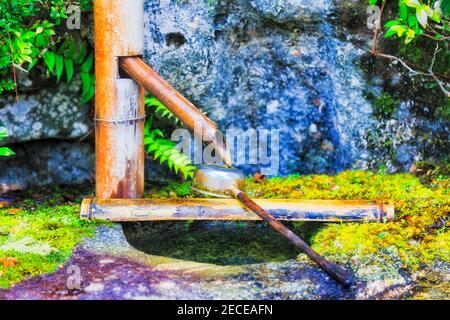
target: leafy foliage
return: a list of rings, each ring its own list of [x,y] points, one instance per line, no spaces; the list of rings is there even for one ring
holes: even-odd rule
[[[15,154],[10,148],[6,147],[0,147],[0,156],[5,157],[15,155]],[[0,127],[0,141],[7,137],[8,136],[8,132],[6,128]]]
[[[153,121],[156,114],[157,114],[161,117],[174,120],[175,122],[179,121],[167,107],[163,105],[160,101],[153,97],[149,97],[144,100],[146,105],[150,111],[150,116],[146,122],[144,132],[144,144],[146,147],[147,153],[152,154],[155,160],[159,160],[160,164],[167,163],[168,167],[176,173],[181,172],[185,179],[192,178],[195,170],[195,168],[192,164],[191,160],[179,150],[176,147],[176,143],[164,137],[164,133],[160,129],[152,128]]]
[[[152,107],[156,108],[155,112],[161,116],[159,117],[170,119],[174,121],[175,123],[179,123],[179,119],[176,117],[174,115],[168,108],[157,99],[154,97],[146,97],[145,100],[145,104]]]
[[[79,38],[78,31],[72,32],[66,28],[64,22],[68,18],[67,7],[68,3],[63,0],[12,0],[0,2],[0,92],[16,89],[16,81],[15,76],[16,68],[28,73],[40,63],[45,67],[47,73],[56,77],[56,82],[60,81],[65,73],[67,83],[71,81],[76,70],[80,69],[80,74],[83,84],[81,103],[89,101],[94,94],[93,56],[92,49],[86,40]],[[90,9],[91,0],[70,1],[71,5],[79,5],[83,9]]]
[[[449,20],[450,8],[450,0],[432,0],[428,1],[418,0],[399,0],[399,5],[398,16],[394,19],[387,22],[384,26],[387,29],[384,36],[387,38],[395,35],[403,39],[405,44],[410,43],[415,37],[424,36],[437,41],[448,39],[450,34]],[[387,0],[368,0],[371,5]]]

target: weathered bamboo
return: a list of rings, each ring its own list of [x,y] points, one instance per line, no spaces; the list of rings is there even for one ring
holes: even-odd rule
[[[201,199],[197,198],[183,199],[84,199],[81,208],[81,218],[92,220],[129,221],[191,220],[262,220],[258,216],[246,208],[237,199]],[[394,218],[394,206],[390,203],[383,203],[371,201],[349,200],[302,200],[290,199],[286,200],[278,199],[253,199],[257,204],[265,209],[277,219],[287,221],[321,221],[328,222],[373,221],[377,222],[390,220]]]
[[[139,57],[120,57],[120,65],[130,76],[158,99],[189,129],[205,142],[213,144],[217,153],[226,165],[231,166],[231,157],[223,141],[217,141],[218,128],[214,122],[207,117],[196,107],[182,95],[177,91]]]
[[[144,95],[144,89],[130,79],[120,79],[118,60],[120,56],[131,56],[142,55],[144,50],[144,39],[143,0],[95,0],[94,5],[95,47],[95,66],[96,80],[95,89],[96,93],[95,98],[96,170],[96,195],[100,198],[135,198],[143,196],[144,180],[144,160],[143,133],[145,116],[143,103]]]

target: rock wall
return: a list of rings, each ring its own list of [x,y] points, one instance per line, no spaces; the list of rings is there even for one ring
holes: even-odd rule
[[[280,175],[298,172],[334,173],[348,168],[371,169],[384,165],[390,172],[406,170],[416,161],[438,158],[448,153],[448,119],[437,119],[425,113],[416,113],[417,109],[432,108],[420,95],[413,93],[399,102],[395,112],[388,117],[381,118],[376,115],[373,97],[378,97],[387,85],[401,92],[404,75],[398,66],[386,63],[376,65],[367,53],[371,38],[371,31],[366,28],[366,1],[248,0],[145,0],[145,59],[166,79],[217,122],[223,130],[230,128],[280,129]],[[13,103],[10,98],[2,98],[4,106],[0,108],[0,121],[10,130],[11,136],[5,143],[19,143],[17,148],[28,152],[19,152],[16,158],[0,162],[0,183],[26,181],[26,184],[80,182],[93,177],[93,162],[92,135],[88,135],[92,127],[92,107],[77,105],[79,84],[75,82],[72,86],[60,85],[56,88],[42,90],[37,94],[24,95],[19,103]],[[74,169],[55,175],[62,165],[58,162],[60,149],[66,164]],[[149,170],[148,178],[157,179],[167,170],[163,167]],[[248,173],[259,171],[262,167],[243,164],[242,168]],[[29,158],[30,153],[42,159],[38,161]]]

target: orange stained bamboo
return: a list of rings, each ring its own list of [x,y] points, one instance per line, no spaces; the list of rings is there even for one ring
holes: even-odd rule
[[[144,46],[143,33],[144,28],[143,15],[143,0],[95,0],[94,5],[95,51],[95,71],[96,75],[95,92],[96,175],[96,195],[100,198],[135,198],[143,196],[144,180],[144,162],[143,133],[145,116],[144,111],[144,89],[130,79],[120,79],[118,62],[119,56],[129,56],[142,55]]]
[[[231,157],[222,139],[218,139],[219,130],[214,122],[207,117],[195,106],[169,84],[139,57],[127,57],[120,57],[120,65],[130,76],[158,99],[189,129],[205,142],[213,144],[219,156],[227,166],[231,166]]]

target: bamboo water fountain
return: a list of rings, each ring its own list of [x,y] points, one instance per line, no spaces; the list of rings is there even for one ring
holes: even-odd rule
[[[144,19],[143,0],[96,0],[94,8],[95,30],[95,71],[96,75],[95,114],[96,168],[96,199],[84,199],[81,208],[81,218],[115,221],[196,220],[259,220],[260,218],[246,209],[236,199],[143,199],[144,187],[144,146],[143,142],[145,114],[144,103],[144,88],[156,97],[174,113],[188,129],[197,132],[206,143],[214,143],[214,138],[218,130],[214,123],[210,120],[143,61],[144,45]],[[277,219],[296,221],[380,221],[392,219],[394,215],[394,209],[391,203],[356,200],[308,200],[254,199],[258,204],[265,208]],[[219,146],[215,148],[226,164],[230,164],[231,160],[223,146]]]
[[[95,61],[96,83],[95,109],[96,169],[96,198],[83,200],[80,217],[91,220],[96,219],[115,221],[205,220],[260,220],[261,218],[244,207],[237,199],[144,199],[144,151],[143,136],[145,116],[144,101],[144,88],[169,108],[181,121],[185,126],[199,134],[205,143],[214,143],[214,138],[218,130],[215,124],[202,113],[191,103],[158,75],[142,58],[144,51],[144,19],[143,0],[96,0],[94,4],[95,32]],[[293,221],[382,221],[393,219],[394,209],[391,203],[356,200],[308,200],[254,199],[257,204],[264,208],[277,219]],[[222,158],[226,164],[231,164],[231,159],[224,146],[216,145],[216,151]]]
[[[96,199],[83,199],[80,218],[119,221],[200,220],[264,220],[297,247],[331,276],[345,287],[352,285],[351,276],[343,269],[315,252],[309,245],[278,220],[303,221],[380,221],[392,219],[394,215],[393,206],[389,204],[356,200],[351,201],[333,200],[274,200],[250,199],[242,189],[244,180],[242,174],[231,168],[232,160],[225,146],[216,142],[215,138],[218,131],[216,125],[145,63],[142,58],[144,51],[144,31],[143,0],[95,0],[94,5],[96,90],[95,103],[96,176]],[[216,154],[220,156],[227,167],[221,169],[210,167],[198,168],[195,178],[196,186],[205,187],[214,191],[234,195],[235,199],[143,199],[144,187],[144,125],[145,119],[144,88],[150,92],[173,112],[185,126],[196,134],[206,143],[214,144]]]

